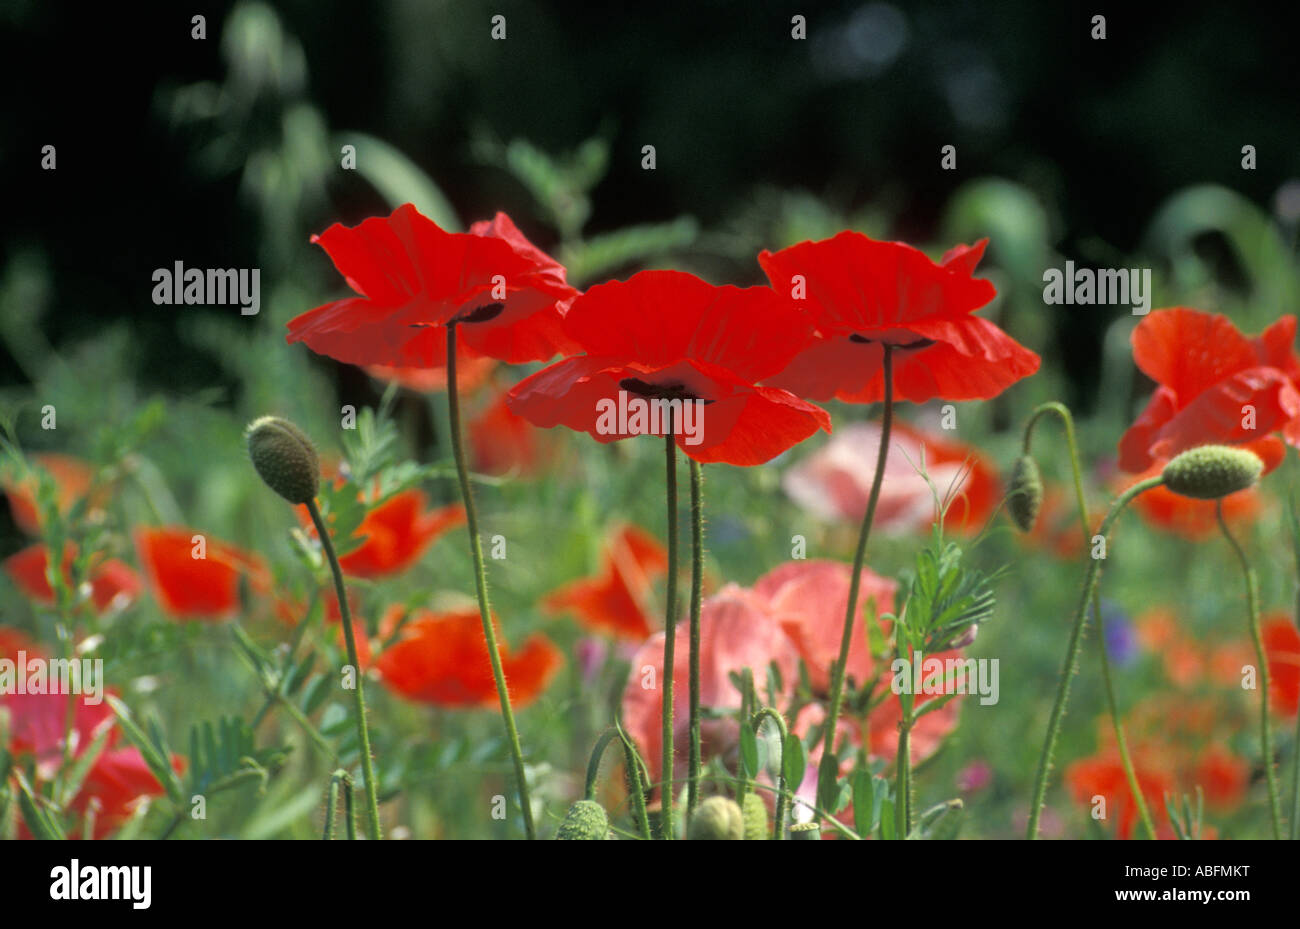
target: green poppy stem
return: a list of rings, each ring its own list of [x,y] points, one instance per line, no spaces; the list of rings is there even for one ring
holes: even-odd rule
[[[456,322],[446,324],[447,340],[447,383],[450,438],[462,497],[465,508],[474,568],[477,600],[494,679],[505,725],[516,777],[518,798],[528,839],[536,839],[534,822],[522,752],[490,609],[485,566],[479,532],[477,511],[471,488],[462,437],[456,359],[457,353]]]
[[[374,773],[364,694],[364,678],[359,661],[354,631],[341,568],[329,531],[323,520],[314,497],[305,504],[314,524],[325,555],[332,572],[336,596],[339,604],[348,660],[356,672],[355,685],[353,692],[354,710],[356,715],[362,767],[366,794],[369,831],[372,839],[382,839],[378,809],[377,786]]]
[[[1082,594],[1073,621],[1066,662],[1058,681],[1058,688],[1050,716],[1047,735],[1040,755],[1026,837],[1034,839],[1038,838],[1039,825],[1055,750],[1068,698],[1070,682],[1077,669],[1077,658],[1086,612],[1095,592],[1104,558],[1091,558],[1085,580]],[[1100,527],[1099,533],[1105,540],[1114,522],[1132,500],[1142,493],[1163,483],[1163,476],[1156,476],[1134,484],[1116,498]]]
[[[689,675],[690,679],[689,714],[688,817],[694,813],[698,800],[701,759],[701,742],[700,617],[702,593],[703,553],[703,533],[702,468],[698,461],[690,459],[690,485],[692,532],[692,572],[690,597],[689,644]]]
[[[665,439],[667,522],[667,546],[668,554],[665,629],[663,656],[662,753],[661,788],[661,837],[666,840],[673,839],[673,787],[674,781],[673,702],[675,654],[678,551],[677,484],[673,413],[669,407],[667,429]]]
[[[881,434],[873,480],[855,552],[844,624],[838,658],[833,668],[829,705],[824,737],[823,754],[818,777],[819,803],[828,808],[833,806],[833,798],[820,796],[821,789],[838,771],[834,748],[835,734],[840,713],[847,665],[858,607],[861,574],[865,561],[865,555],[880,494],[889,447],[893,416],[892,345],[883,343],[883,355],[884,407]]]
[[[1156,830],[1133,766],[1114,690],[1100,607],[1100,590],[1094,590],[1091,611],[1097,625],[1100,661],[1104,686],[1122,768],[1142,824],[1149,839],[1156,840]],[[1029,456],[1033,429],[1038,420],[1049,413],[1057,416],[1063,424],[1071,465],[1077,508],[1086,550],[1091,544],[1091,531],[1088,521],[1081,466],[1072,414],[1066,406],[1058,402],[1050,402],[1041,405],[1034,410],[1026,424],[1024,434],[1023,453]],[[1076,653],[1067,655],[1066,664],[1071,676],[1078,663],[1077,651],[1083,635],[1081,630],[1071,635],[1071,644]],[[1080,621],[1086,623],[1086,612]]]
[[[782,840],[785,827],[786,797],[788,790],[788,784],[785,775],[785,753],[789,738],[788,728],[781,713],[772,707],[763,706],[751,717],[756,735],[764,718],[771,719],[775,724],[780,735],[781,745],[781,766],[778,774],[774,804],[773,840]]]
[[[1245,578],[1249,628],[1257,659],[1259,674],[1261,746],[1265,770],[1273,837],[1280,840],[1283,833],[1279,795],[1274,760],[1272,731],[1269,707],[1270,676],[1260,628],[1258,587],[1255,573],[1244,550],[1229,530],[1223,515],[1221,498],[1216,504],[1216,516],[1221,532],[1230,544],[1241,566]]]

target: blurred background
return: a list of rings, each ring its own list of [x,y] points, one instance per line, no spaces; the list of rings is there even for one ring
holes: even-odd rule
[[[962,407],[959,437],[1008,462],[1025,414],[1037,401],[1065,399],[1083,419],[1082,445],[1104,491],[1118,437],[1151,387],[1132,369],[1129,308],[1043,305],[1042,271],[1064,265],[1153,269],[1155,307],[1179,303],[1227,313],[1249,334],[1298,306],[1295,245],[1300,213],[1300,80],[1294,35],[1268,6],[1195,4],[1137,9],[1082,4],[923,2],[552,4],[498,0],[166,4],[92,7],[10,0],[0,10],[5,129],[0,137],[0,400],[27,446],[106,461],[127,438],[164,474],[178,516],[248,546],[285,555],[291,519],[251,480],[239,433],[260,412],[289,414],[318,436],[337,435],[339,404],[375,405],[385,384],[283,341],[284,322],[346,289],[310,236],[336,221],[352,224],[408,201],[450,230],[504,210],[583,287],[646,267],[683,267],[718,283],[761,283],[756,253],[850,228],[915,243],[936,257],[953,244],[991,237],[984,273],[1000,292],[985,314],[1045,358],[1042,372],[991,403]],[[580,476],[487,492],[488,522],[546,558],[503,565],[498,599],[512,638],[542,624],[533,606],[547,589],[590,570],[610,520],[627,517],[662,536],[662,502],[638,489],[662,481],[653,451],[628,442],[596,454],[582,436],[557,436]],[[1064,626],[1031,618],[1064,616],[1076,568],[1028,564],[977,648],[1019,664],[996,725],[960,729],[956,747],[925,775],[950,790],[963,758],[991,758],[998,793],[981,809],[979,834],[1014,835],[1064,646]],[[848,558],[852,528],[814,526],[780,494],[778,468],[729,474],[710,485],[711,566],[718,578],[746,583],[787,555],[784,538],[804,530],[823,555]],[[1134,611],[1164,593],[1197,603],[1202,627],[1213,626],[1221,579],[1183,575],[1191,545],[1154,536],[1117,573],[1113,597]],[[261,268],[261,314],[242,318],[236,308],[153,306],[151,273],[179,261],[188,267]],[[407,786],[437,778],[472,797],[498,723],[482,713],[453,751],[417,750],[387,775]],[[569,712],[583,685],[575,676],[531,711],[533,724],[564,731],[538,751],[557,771],[580,772],[589,735],[608,721],[607,707],[574,725]],[[248,686],[189,632],[194,692],[158,699],[159,713],[180,725],[200,706],[246,707]],[[403,392],[395,408],[409,454],[424,461],[440,449],[437,405]],[[1077,687],[1065,758],[1090,752],[1100,692],[1086,674]],[[404,582],[408,595],[469,571],[459,536]],[[252,830],[255,835],[304,833],[320,784],[307,784],[298,808]],[[1262,567],[1266,598],[1288,607],[1292,578],[1282,558]],[[881,546],[876,570],[889,575],[911,561],[912,543]],[[0,557],[22,547],[22,534],[0,514]],[[57,434],[41,430],[32,410],[51,402],[60,410]],[[446,804],[411,814],[432,832],[445,827]],[[1044,442],[1044,466],[1063,479],[1066,459]],[[42,146],[56,146],[56,170],[41,170]],[[1002,541],[987,563],[1007,562],[1016,549]],[[806,15],[806,40],[791,38],[793,15]],[[956,170],[941,169],[941,149],[955,146]],[[837,426],[869,411],[835,408]],[[1257,167],[1242,169],[1244,145],[1255,146]],[[1281,516],[1271,510],[1259,532],[1276,532]],[[1096,14],[1105,15],[1105,40],[1092,39]],[[427,488],[434,499],[452,499],[448,483]],[[655,146],[655,169],[643,169],[643,146]],[[343,167],[343,146],[355,146],[355,170]],[[491,38],[496,15],[505,17],[505,40]],[[490,831],[477,819],[452,831]],[[191,37],[201,13],[207,37]],[[1049,568],[1059,583],[1034,583]]]

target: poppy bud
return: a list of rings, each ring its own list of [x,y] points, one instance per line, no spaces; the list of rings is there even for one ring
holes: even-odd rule
[[[293,504],[306,504],[316,496],[321,479],[318,456],[313,443],[296,425],[282,418],[267,416],[256,420],[245,430],[250,457],[260,477],[270,488]]]
[[[1251,451],[1223,445],[1205,445],[1179,454],[1165,465],[1162,475],[1168,489],[1183,496],[1205,500],[1218,499],[1251,486],[1258,481],[1263,469],[1263,461]]]
[[[1007,504],[1008,510],[1016,526],[1023,532],[1030,532],[1036,523],[1043,497],[1043,487],[1040,472],[1035,460],[1030,455],[1023,455],[1016,460],[1013,467]]]
[[[604,809],[598,802],[583,799],[576,802],[571,806],[558,830],[557,840],[605,840],[609,831],[608,819]]]
[[[795,824],[790,827],[790,840],[820,840],[821,827],[817,821],[808,822]]]
[[[767,840],[769,836],[769,830],[766,806],[760,796],[753,792],[747,792],[744,797],[743,804],[744,840]]]
[[[745,836],[745,828],[744,815],[739,805],[728,797],[716,796],[703,800],[691,817],[688,832],[688,840],[742,840]]]
[[[952,641],[948,647],[952,649],[964,648],[970,646],[976,639],[978,632],[978,623],[971,623],[961,634]]]

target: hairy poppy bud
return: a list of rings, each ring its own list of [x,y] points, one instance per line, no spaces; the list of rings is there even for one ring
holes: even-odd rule
[[[1251,486],[1258,481],[1263,469],[1263,461],[1251,451],[1224,445],[1205,445],[1179,454],[1165,465],[1162,475],[1169,490],[1187,497],[1206,500],[1218,499]]]
[[[688,840],[742,840],[745,836],[744,815],[739,805],[728,797],[715,796],[702,801],[691,817],[688,832]]]
[[[246,436],[250,457],[260,477],[270,488],[293,504],[306,504],[316,496],[321,479],[318,456],[314,445],[304,432],[291,422],[278,417],[266,416],[256,420],[247,427]]]
[[[769,831],[766,805],[758,794],[749,791],[744,795],[743,806],[744,840],[765,840],[769,838]]]
[[[1035,525],[1043,499],[1043,486],[1039,469],[1035,460],[1030,455],[1023,455],[1016,460],[1013,467],[1007,504],[1008,510],[1016,526],[1023,532],[1030,532]]]
[[[820,840],[820,836],[821,828],[819,823],[815,821],[795,824],[790,827],[790,840]]]
[[[571,806],[558,830],[557,840],[605,840],[609,831],[608,819],[604,809],[598,802],[583,799],[576,802]]]

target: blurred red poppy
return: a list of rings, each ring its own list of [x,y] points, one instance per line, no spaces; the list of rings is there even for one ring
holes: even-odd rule
[[[1250,781],[1250,765],[1243,759],[1229,752],[1221,746],[1212,745],[1204,751],[1197,760],[1191,775],[1192,782],[1202,788],[1207,805],[1215,809],[1226,810],[1234,809],[1244,800]]]
[[[410,489],[393,495],[368,511],[354,536],[365,540],[339,558],[340,566],[345,573],[358,577],[372,578],[398,574],[413,565],[437,537],[465,522],[464,506],[456,503],[429,511],[427,495],[417,489]],[[304,507],[298,507],[300,517],[306,526],[311,523]]]
[[[1116,836],[1121,839],[1130,839],[1138,819],[1138,812],[1118,752],[1108,748],[1089,758],[1072,763],[1065,771],[1065,782],[1077,801],[1100,813],[1100,822],[1116,824]],[[1138,754],[1133,760],[1135,774],[1139,787],[1157,827],[1168,820],[1164,810],[1164,795],[1174,790],[1175,782],[1173,774],[1162,764],[1145,758]],[[1104,807],[1096,802],[1097,797],[1104,798]]]
[[[1300,633],[1287,613],[1278,612],[1266,618],[1261,631],[1270,675],[1270,697],[1274,712],[1286,717],[1295,716],[1300,705]]]
[[[15,693],[0,695],[0,706],[10,713],[9,734],[9,750],[16,756],[31,755],[38,765],[61,762],[68,719],[68,695],[61,693]],[[114,725],[115,715],[107,702],[89,703],[84,696],[76,696],[71,731],[71,756],[76,757],[106,728]],[[107,743],[110,747],[117,742],[117,733],[115,729]],[[28,659],[40,656],[28,654]]]
[[[416,610],[401,628],[398,639],[380,654],[373,664],[387,687],[409,700],[453,708],[487,708],[499,705],[487,647],[479,614],[474,610],[439,613],[424,609]],[[512,702],[517,708],[532,702],[544,691],[564,661],[560,652],[547,638],[539,634],[531,636],[517,652],[510,651],[497,630],[504,673]],[[392,628],[404,608],[395,605],[386,614],[380,626]]]
[[[604,546],[602,573],[596,577],[575,580],[546,595],[541,604],[549,612],[572,612],[585,627],[616,637],[641,642],[652,633],[652,624],[648,605],[653,592],[653,582],[667,571],[667,551],[646,531],[634,526],[625,526],[611,533]]]
[[[16,660],[18,652],[22,651],[29,657],[43,658],[45,653],[43,648],[20,629],[6,626],[0,626],[0,659]]]
[[[565,268],[528,242],[505,214],[499,212],[492,221],[475,223],[468,233],[449,233],[406,203],[387,217],[372,217],[352,228],[336,223],[311,240],[323,247],[357,296],[326,304],[290,320],[288,343],[303,341],[314,351],[347,363],[404,367],[446,367],[446,324],[456,322],[464,345],[476,353],[512,363],[544,360],[573,347],[561,330],[562,307],[578,293],[565,282]]]
[[[388,382],[395,382],[408,389],[423,393],[433,393],[445,391],[447,387],[447,370],[445,366],[427,367],[400,367],[381,365],[366,365],[365,370],[372,377]],[[497,363],[494,359],[482,356],[463,346],[458,346],[457,358],[458,386],[462,392],[471,390],[486,382]]]
[[[1131,334],[1135,364],[1158,385],[1145,410],[1119,441],[1119,464],[1124,471],[1141,472],[1194,446],[1217,443],[1247,446],[1264,460],[1266,472],[1280,464],[1286,450],[1280,440],[1268,434],[1280,430],[1288,443],[1300,446],[1300,395],[1292,380],[1299,369],[1292,351],[1296,317],[1284,316],[1253,341],[1240,333],[1227,317],[1182,307],[1156,310],[1140,321]]]
[[[49,473],[55,483],[57,504],[60,512],[65,513],[91,490],[95,472],[89,464],[75,457],[56,453],[44,453],[31,455],[31,464]],[[29,535],[40,535],[41,521],[36,497],[38,478],[32,474],[19,481],[6,474],[0,474],[0,483],[8,499],[15,524]]]
[[[973,534],[981,529],[993,511],[1001,494],[996,465],[974,447],[921,431],[895,420],[891,433],[891,446],[873,526],[889,533],[927,532],[937,517],[934,493],[953,500],[944,522],[945,529],[960,534]],[[792,499],[823,519],[859,523],[865,514],[872,484],[881,429],[878,423],[856,423],[840,429],[834,437],[786,472],[781,483]],[[922,463],[935,489],[921,476]]]
[[[795,560],[784,564],[755,581],[754,592],[765,599],[767,608],[790,638],[807,667],[812,688],[820,695],[829,691],[831,663],[838,659],[852,571],[848,564],[827,560]],[[897,583],[866,568],[861,571],[860,609],[863,614],[877,616],[894,611]],[[848,678],[863,686],[874,679],[874,664],[867,639],[860,624],[852,640],[847,665]]]
[[[700,691],[701,707],[734,710],[740,707],[740,695],[729,674],[751,668],[758,693],[767,693],[770,667],[774,662],[788,691],[797,679],[798,652],[767,608],[765,598],[730,583],[717,594],[704,601],[701,611]],[[635,742],[650,771],[651,783],[662,780],[662,733],[664,632],[651,635],[632,659],[630,675],[622,697],[624,729]],[[674,745],[682,748],[674,754],[675,777],[685,777],[689,720],[689,649],[680,646],[674,653]],[[701,724],[701,749],[703,758],[734,756],[739,744],[739,726],[731,715],[718,718],[706,713]],[[677,642],[686,642],[689,632],[686,622],[677,624]]]
[[[529,476],[535,473],[543,463],[547,450],[540,441],[543,437],[532,425],[509,409],[506,393],[502,393],[468,423],[468,435],[472,456],[473,467],[477,472],[493,475],[512,473],[517,476]]]
[[[163,611],[174,618],[216,620],[228,617],[240,609],[240,579],[246,577],[253,592],[266,592],[269,587],[269,572],[258,556],[222,542],[196,530],[181,527],[137,528],[134,537],[141,562],[155,596]]]
[[[99,559],[92,563],[90,570],[90,600],[98,612],[123,609],[137,598],[142,586],[138,575],[131,567],[117,559]],[[49,606],[55,602],[55,594],[47,578],[48,560],[48,546],[37,544],[28,547],[4,560],[4,568],[21,592],[37,603]],[[75,554],[70,544],[65,550],[63,572],[66,583],[72,584],[71,570]]]
[[[614,412],[648,406],[654,400],[697,402],[704,407],[693,436],[685,410],[674,424],[678,448],[697,461],[752,465],[763,463],[820,429],[831,430],[829,414],[784,390],[758,384],[784,367],[809,338],[809,326],[791,306],[768,288],[715,287],[690,274],[674,271],[644,271],[623,282],[615,281],[595,286],[574,301],[564,319],[565,331],[587,354],[565,359],[528,377],[510,391],[510,409],[534,424],[547,428],[559,425],[586,432],[602,443],[638,434],[665,434],[665,424],[636,426],[633,416]]]
[[[93,839],[105,839],[128,821],[144,798],[165,795],[165,790],[154,775],[139,750],[133,747],[119,749],[104,751],[91,767],[80,789],[69,805],[70,812],[82,818],[92,803],[96,806]],[[178,755],[171,758],[173,769],[180,774],[184,769],[183,761]]]
[[[972,276],[988,241],[953,248],[936,264],[923,253],[905,243],[877,241],[854,231],[844,231],[827,240],[801,243],[774,253],[765,250],[757,258],[774,289],[805,307],[817,336],[786,368],[763,382],[811,399],[869,403],[884,399],[883,344],[892,345],[895,398],[919,403],[935,398],[957,400],[990,399],[1018,380],[1036,372],[1041,360],[988,320],[971,315],[997,296],[992,283]]]

